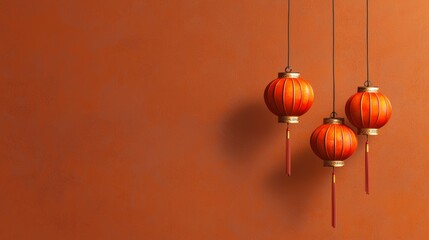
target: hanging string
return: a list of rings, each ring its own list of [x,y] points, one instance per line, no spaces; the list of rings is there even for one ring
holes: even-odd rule
[[[287,73],[292,71],[292,67],[290,65],[290,0],[288,0],[288,4],[287,9],[288,13],[287,14],[287,67],[285,68],[285,72]],[[290,136],[289,123],[287,123],[286,136],[286,174],[291,177],[291,151]]]
[[[368,4],[368,0],[366,0],[366,71],[366,80],[364,84],[364,86],[368,87],[372,84],[369,77],[369,15]]]
[[[366,82],[365,80],[364,86],[368,87],[372,85],[372,84],[369,77],[369,13],[368,0],[366,0],[366,72]],[[366,135],[365,150],[365,188],[366,194],[369,194],[369,137],[370,136]]]
[[[332,0],[332,72],[333,90],[333,110],[330,117],[335,118],[337,114],[335,110],[336,97],[335,80],[335,12],[334,10],[335,0]]]
[[[335,92],[336,92],[335,85],[335,12],[334,10],[335,0],[332,0],[332,70],[333,92],[333,110],[331,114],[331,118],[335,118],[337,114],[335,110],[335,101],[336,97]],[[331,210],[331,214],[332,227],[335,228],[336,226],[336,207],[335,186],[335,167],[333,167],[332,170],[332,175],[331,196],[331,205],[332,203]]]
[[[288,5],[287,24],[287,67],[285,68],[285,72],[290,72],[292,71],[292,67],[290,65],[290,0],[288,0]]]

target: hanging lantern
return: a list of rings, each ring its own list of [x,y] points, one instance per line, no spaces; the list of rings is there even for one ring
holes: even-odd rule
[[[345,107],[345,111],[348,119],[358,130],[358,135],[366,135],[365,150],[365,190],[368,195],[369,193],[369,136],[378,135],[379,129],[385,125],[391,117],[392,111],[392,107],[390,101],[386,96],[379,92],[379,88],[375,86],[372,86],[369,75],[368,35],[369,35],[368,26],[368,0],[366,2],[366,71],[367,77],[363,87],[358,87],[358,92],[349,98]]]
[[[278,74],[278,78],[269,83],[265,89],[264,96],[265,103],[271,112],[278,116],[278,122],[287,124],[286,131],[286,172],[289,177],[291,174],[291,148],[289,124],[299,122],[299,117],[308,111],[311,107],[313,103],[314,97],[313,89],[309,83],[300,77],[300,72],[292,72],[292,69],[289,63],[290,55],[289,38],[290,34],[289,30],[290,18],[290,0],[288,0],[288,24],[287,31],[288,41],[287,46],[288,50],[287,61],[287,65],[285,72],[281,72]]]
[[[358,87],[358,92],[349,98],[345,106],[345,110],[348,120],[358,129],[357,133],[360,135],[366,135],[367,137],[365,144],[365,189],[367,194],[369,194],[369,141],[368,136],[374,136],[379,134],[379,128],[383,127],[390,119],[392,112],[392,107],[388,98],[382,93],[378,92],[379,88],[372,86],[366,86],[362,87]]]
[[[335,104],[336,100],[335,89],[335,33],[334,29],[335,23],[335,18],[334,9],[335,1],[332,0],[332,111],[329,118],[324,118],[323,125],[315,129],[310,138],[311,148],[316,155],[324,161],[324,167],[332,167],[331,199],[332,209],[331,215],[332,219],[332,227],[336,228],[336,209],[335,186],[336,182],[335,175],[335,168],[344,166],[344,161],[353,154],[357,147],[357,138],[352,129],[344,125],[344,118],[338,118],[335,109]]]
[[[332,185],[331,183],[332,194],[331,198],[332,202],[332,226],[336,227],[336,211],[335,188],[335,168],[344,166],[344,161],[353,154],[357,147],[358,142],[355,134],[352,129],[343,124],[345,119],[343,118],[330,117],[332,118],[325,118],[322,125],[315,129],[311,136],[310,140],[311,148],[316,155],[324,161],[324,167],[332,167]]]
[[[372,86],[366,87],[358,87],[358,92],[349,98],[346,104],[345,109],[346,114],[348,119],[354,126],[358,128],[358,134],[363,135],[378,135],[379,131],[379,128],[383,127],[388,121],[390,119],[392,112],[392,107],[390,102],[388,98],[383,94],[378,92],[379,88]]]
[[[300,73],[296,72],[282,72],[278,74],[278,78],[274,80],[265,88],[264,97],[266,105],[271,112],[278,116],[278,122],[283,123],[287,123],[286,136],[286,171],[288,175],[291,175],[291,166],[290,135],[289,124],[299,122],[299,117],[309,110],[313,103],[314,97],[313,89],[309,83],[300,77]]]
[[[324,161],[324,167],[340,167],[344,166],[344,160],[351,156],[354,152],[357,146],[357,139],[355,134],[352,129],[344,125],[344,118],[324,118],[323,125],[322,125],[315,129],[310,138],[311,147],[314,153],[320,158]]]

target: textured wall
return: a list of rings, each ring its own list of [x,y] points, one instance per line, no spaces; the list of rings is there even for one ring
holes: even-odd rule
[[[372,193],[368,197],[364,192],[363,138],[357,151],[337,173],[338,228],[330,228],[330,172],[310,150],[309,135],[331,111],[331,33],[330,0],[292,0],[291,58],[293,67],[312,83],[315,93],[315,104],[293,129],[293,173],[289,178],[284,175],[284,128],[265,107],[262,96],[264,87],[285,67],[286,0],[213,1],[174,0],[35,1],[7,0],[0,3],[0,239],[288,239],[425,239],[429,233],[429,204],[428,120],[429,18],[429,0],[401,1],[375,0],[371,2],[370,54],[372,79],[391,100],[394,112],[391,120],[372,141],[371,152]],[[337,1],[337,110],[343,117],[345,101],[365,79],[364,42],[365,0]]]

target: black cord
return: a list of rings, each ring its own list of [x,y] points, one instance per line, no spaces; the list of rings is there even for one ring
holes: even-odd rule
[[[292,71],[292,67],[290,65],[290,0],[288,0],[288,9],[287,22],[288,20],[287,27],[287,66],[285,70],[285,72],[290,72]]]
[[[331,114],[331,117],[335,118],[337,114],[335,110],[336,95],[335,92],[336,92],[335,85],[335,12],[334,10],[335,0],[332,0],[332,72],[333,90],[333,110]]]
[[[371,82],[369,76],[369,13],[368,0],[366,0],[366,67],[367,69],[366,80],[364,84],[366,87],[371,86]]]

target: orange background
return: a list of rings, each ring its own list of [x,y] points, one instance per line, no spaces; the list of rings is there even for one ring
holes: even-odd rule
[[[338,228],[330,228],[330,172],[310,150],[309,135],[331,111],[331,6],[328,0],[292,0],[291,53],[292,66],[315,88],[315,104],[292,130],[293,170],[290,178],[284,176],[284,125],[279,124],[265,106],[262,95],[265,87],[285,66],[286,47],[286,0],[213,1],[174,0],[36,1],[9,0],[0,2],[0,239],[315,239],[428,239],[429,195],[428,128],[429,0],[406,1],[370,0],[370,51],[371,79],[393,103],[393,116],[379,136],[371,139],[371,196],[364,194],[363,136],[357,151],[337,173]],[[344,103],[365,80],[365,0],[336,1],[337,105],[339,115],[344,116]]]

